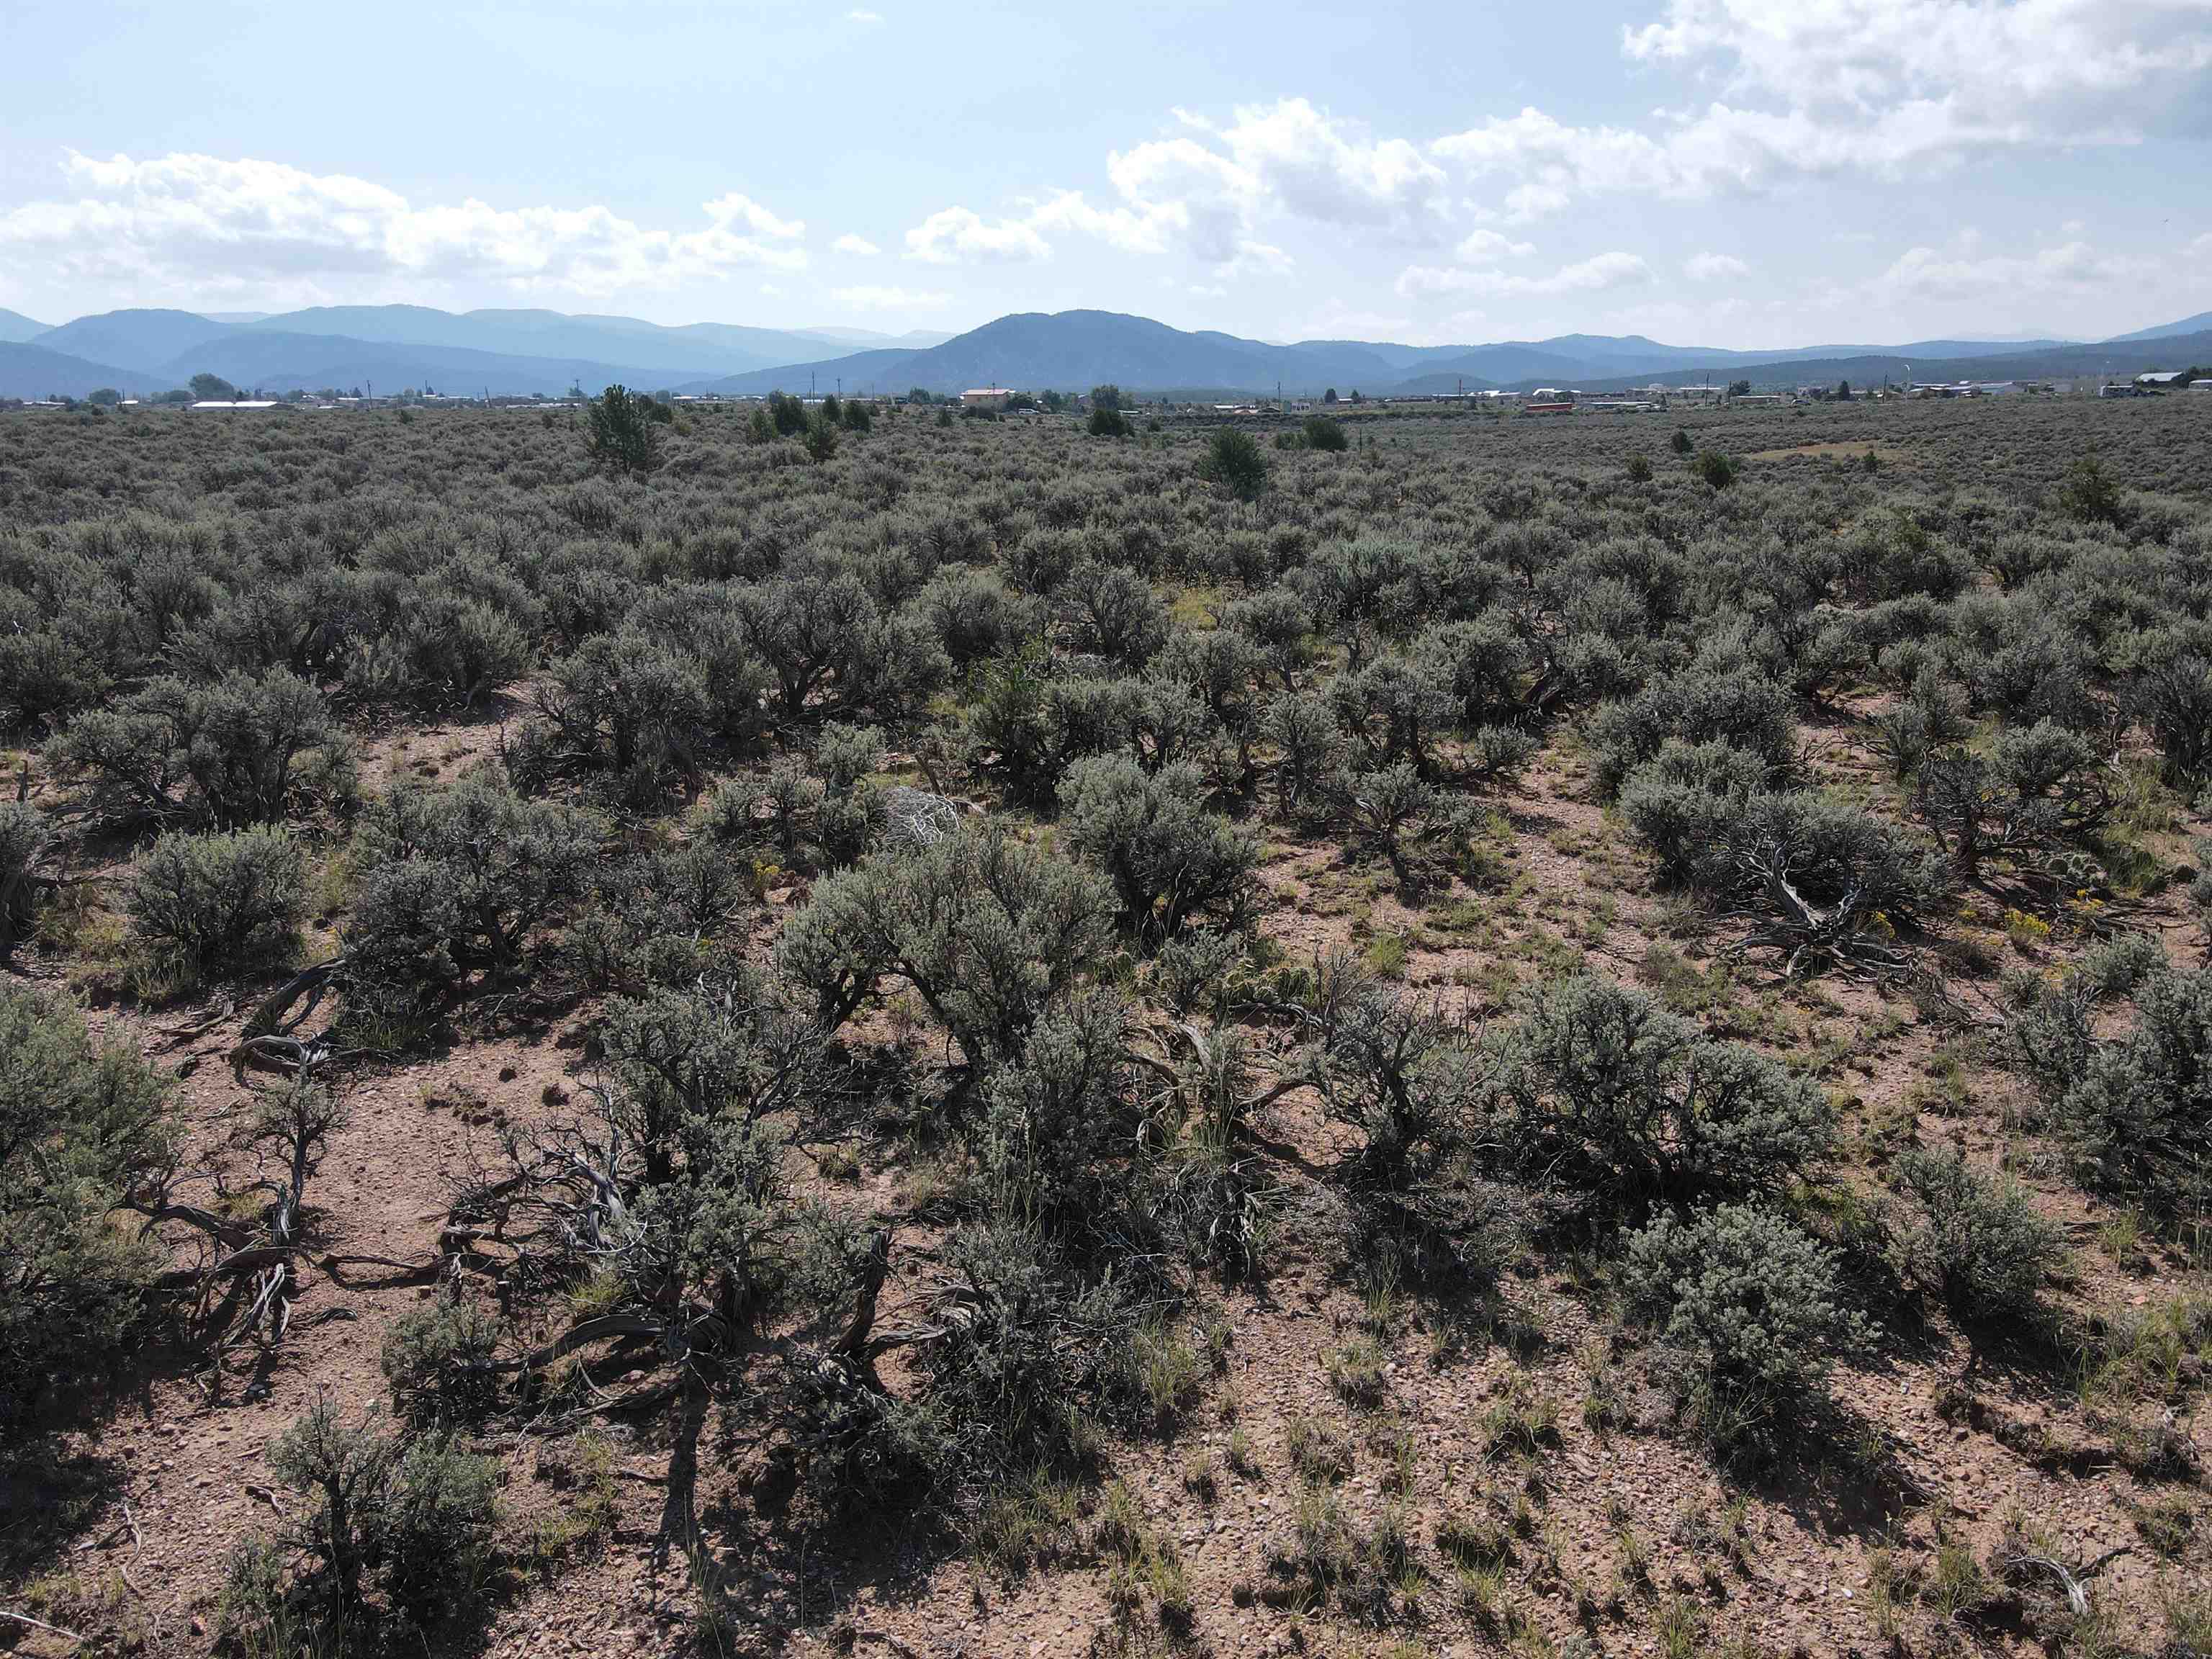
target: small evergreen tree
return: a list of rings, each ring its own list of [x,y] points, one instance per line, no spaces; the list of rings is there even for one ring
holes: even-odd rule
[[[595,464],[614,471],[636,476],[648,475],[661,465],[660,441],[653,400],[647,394],[631,392],[618,383],[607,386],[599,398],[587,405],[586,453]]]
[[[1255,501],[1266,488],[1268,467],[1264,453],[1249,433],[1237,428],[1225,427],[1215,431],[1200,469],[1200,476],[1225,489],[1242,501]]]
[[[2128,516],[2117,483],[2093,449],[2079,457],[2069,469],[2058,501],[2062,510],[2080,521],[2124,526]]]
[[[1350,446],[1343,424],[1334,419],[1323,416],[1310,416],[1301,424],[1300,431],[1305,448],[1325,452],[1344,452]]]

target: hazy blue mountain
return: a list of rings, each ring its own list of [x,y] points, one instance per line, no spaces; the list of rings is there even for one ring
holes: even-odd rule
[[[1460,379],[1502,385],[1534,381],[1562,386],[1577,385],[1586,379],[1642,372],[1642,368],[1620,362],[1598,363],[1521,343],[1503,343],[1476,348],[1455,357],[1427,360],[1418,365],[1419,374],[1401,377],[1424,390],[1450,391]]]
[[[653,362],[672,368],[701,362],[702,352],[712,352],[715,362],[728,362],[733,366],[767,366],[817,356],[817,342],[799,332],[714,322],[664,326],[630,318],[605,315],[581,315],[563,319],[568,323],[604,328],[612,338],[598,355],[617,356],[619,361]],[[467,314],[472,318],[558,318],[558,313],[477,312]],[[649,348],[641,351],[636,341],[665,342],[669,349]]]
[[[10,310],[0,307],[0,343],[13,343],[27,341],[38,335],[49,331],[51,326]]]
[[[1425,347],[1391,343],[1334,339],[1293,342],[1287,349],[1304,351],[1332,351],[1341,349],[1369,352],[1395,369],[1408,369],[1436,361],[1460,356],[1477,348],[1473,343]]]
[[[56,395],[81,398],[96,389],[112,388],[131,396],[147,395],[170,389],[176,382],[135,371],[89,361],[36,344],[0,342],[0,397],[39,399]]]
[[[927,349],[957,337],[951,331],[918,329],[896,335],[862,328],[837,326],[811,326],[789,331],[794,334],[809,338],[865,348],[887,347]]]
[[[500,354],[635,365],[663,377],[691,378],[705,373],[741,371],[821,355],[820,343],[783,332],[711,323],[670,328],[623,317],[569,315],[544,309],[483,309],[457,314],[421,306],[322,307],[270,316],[252,325],[252,331],[325,336],[392,344],[437,346]]]
[[[1379,391],[1400,375],[1395,367],[1369,346],[1351,343],[1311,343],[1283,347],[1216,332],[1187,332],[1142,317],[1087,310],[1007,316],[923,350],[883,349],[697,383],[690,388],[745,396],[780,389],[830,391],[842,380],[845,391],[896,394],[915,386],[943,394],[986,384],[1074,390],[1110,381],[1133,392],[1271,391],[1279,381],[1286,392],[1317,392],[1328,386]]]
[[[2113,337],[2114,343],[2165,338],[2212,331],[2212,310],[2165,325]]]
[[[845,392],[895,395],[918,385],[936,391],[942,374],[928,381],[915,378],[928,370],[915,368],[915,362],[927,355],[927,349],[886,348],[820,358],[813,361],[687,383],[678,390],[726,395],[763,395],[769,391],[784,390],[800,393],[837,391],[841,383]]]
[[[1856,387],[1917,381],[2081,379],[2109,372],[2117,377],[2212,362],[2212,330],[2199,332],[2132,342],[2079,343],[2015,353],[1944,357],[1888,351],[1824,358],[1792,358],[1761,364],[1735,364],[1729,378],[1748,379],[1757,389],[1777,389],[1802,385],[1831,385],[1843,378]],[[1643,378],[1672,385],[1716,377],[1708,370],[1688,370]],[[1586,384],[1583,390],[1609,390],[1631,383],[1626,379]]]
[[[1953,338],[1928,339],[1889,345],[1873,343],[1827,344],[1777,351],[1740,351],[1726,354],[1727,360],[1745,362],[1841,358],[1855,356],[1893,356],[1903,359],[1969,359],[1988,356],[2014,356],[2026,353],[2057,349],[2080,343],[2048,337],[2001,340]]]
[[[657,390],[668,384],[668,374],[649,368],[579,359],[491,353],[456,347],[358,340],[348,337],[245,330],[191,348],[161,367],[169,385],[182,384],[197,372],[211,372],[238,385],[271,392],[374,386],[385,395],[409,387],[472,398],[482,393],[560,396],[577,383],[592,394],[615,382]]]
[[[1365,343],[1339,341],[1304,341],[1267,349],[1281,351],[1301,366],[1298,375],[1284,374],[1286,392],[1294,379],[1304,390],[1304,382],[1316,374],[1343,392],[1390,383],[1409,371],[1404,354],[1423,350],[1419,348],[1379,346]]]
[[[78,319],[34,337],[35,343],[47,349],[78,358],[151,373],[189,348],[234,332],[227,325],[186,311],[170,309],[124,309]]]
[[[1887,355],[1906,359],[2011,356],[2061,346],[2069,343],[2050,339],[1996,341],[1924,340],[1898,345],[1829,345],[1762,349],[1671,346],[1641,337],[1566,335],[1536,342],[1504,343],[1573,362],[1577,379],[1668,374],[1691,368],[1720,370],[1796,361]]]
[[[1763,351],[1671,346],[1641,337],[1574,335],[1472,346],[1415,347],[1392,343],[1316,340],[1276,344],[1214,331],[1182,331],[1150,319],[1107,312],[1079,311],[1009,316],[926,349],[880,347],[688,384],[689,389],[753,395],[773,389],[896,392],[915,386],[942,394],[982,384],[1076,390],[1106,380],[1141,393],[1214,392],[1316,393],[1329,386],[1349,392],[1436,393],[1548,384],[1584,388],[1670,377],[1678,381],[1741,377],[1755,368],[1783,379],[1784,364],[1878,357],[1881,349],[1814,348]],[[1930,342],[1887,351],[1901,361],[2017,357],[2051,344],[2044,342]]]
[[[252,311],[204,311],[196,313],[211,321],[233,325],[246,325],[259,322],[272,314],[265,312]]]
[[[1142,317],[1092,310],[1008,315],[958,336],[921,330],[897,336],[842,325],[784,331],[708,322],[672,327],[625,317],[501,307],[454,313],[421,305],[321,307],[275,315],[139,309],[108,313],[50,329],[0,312],[0,331],[82,362],[182,379],[204,368],[270,391],[331,385],[432,386],[459,394],[562,392],[573,383],[759,393],[771,389],[898,392],[915,386],[945,393],[985,383],[1076,390],[1109,380],[1141,394],[1320,393],[1444,392],[1553,384],[1590,391],[1646,382],[1751,378],[1764,385],[1855,379],[1949,378],[2098,372],[2109,355],[2061,341],[1931,339],[1905,343],[1751,349],[1671,345],[1639,336],[1564,335],[1541,340],[1435,346],[1333,339],[1273,343],[1212,331],[1183,331]],[[2212,320],[2207,313],[2109,343],[2129,351],[2158,341],[2161,354]],[[2114,370],[2157,366],[2129,356],[2112,362]],[[2045,355],[2088,351],[2097,362]]]

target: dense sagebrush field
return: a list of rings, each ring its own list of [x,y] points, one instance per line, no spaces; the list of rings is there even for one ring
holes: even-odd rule
[[[706,408],[637,428],[538,410],[0,415],[0,1638],[25,1652],[652,1652],[1632,1654],[2202,1650],[2212,1635],[2205,1402],[2212,1182],[2212,398],[1528,418],[1362,414],[1303,438],[1134,416],[1118,439],[1070,417],[772,419]]]

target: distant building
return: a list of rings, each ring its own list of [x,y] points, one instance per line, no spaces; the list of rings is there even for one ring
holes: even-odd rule
[[[2171,386],[2185,380],[2188,372],[2185,370],[2142,373],[2136,376],[2136,384],[2142,386],[2156,387]]]
[[[989,410],[1004,410],[1015,393],[1012,389],[997,387],[967,389],[960,394],[960,403],[966,408]]]
[[[1765,393],[1761,394],[1737,394],[1729,399],[1731,404],[1751,406],[1782,406],[1790,400],[1784,393]]]
[[[2212,378],[2198,378],[2190,381],[2187,389],[2193,392],[2212,392]]]
[[[1550,401],[1547,402],[1529,402],[1522,405],[1522,412],[1528,416],[1571,416],[1575,412],[1576,405],[1571,401]]]
[[[1727,386],[1716,385],[1688,385],[1671,388],[1671,395],[1695,401],[1719,401],[1727,395]]]
[[[192,403],[187,406],[193,410],[243,410],[271,409],[277,406],[276,400],[202,400]]]

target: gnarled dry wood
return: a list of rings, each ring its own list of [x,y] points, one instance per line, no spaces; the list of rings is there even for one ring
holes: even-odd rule
[[[2111,1560],[2133,1553],[2131,1547],[2119,1546],[2105,1553],[2075,1573],[2055,1558],[2022,1553],[2009,1557],[2004,1564],[2007,1569],[2028,1568],[2047,1571],[2059,1581],[2072,1613],[2078,1618],[2087,1618],[2092,1609],[2087,1585]]]
[[[617,1337],[633,1337],[664,1340],[668,1328],[661,1321],[628,1315],[610,1315],[580,1322],[552,1342],[521,1357],[491,1363],[486,1369],[501,1373],[540,1369],[593,1342]]]
[[[16,1622],[33,1628],[63,1637],[81,1645],[87,1644],[88,1638],[76,1632],[44,1621],[30,1615],[7,1608],[0,1608],[0,1618]]]

